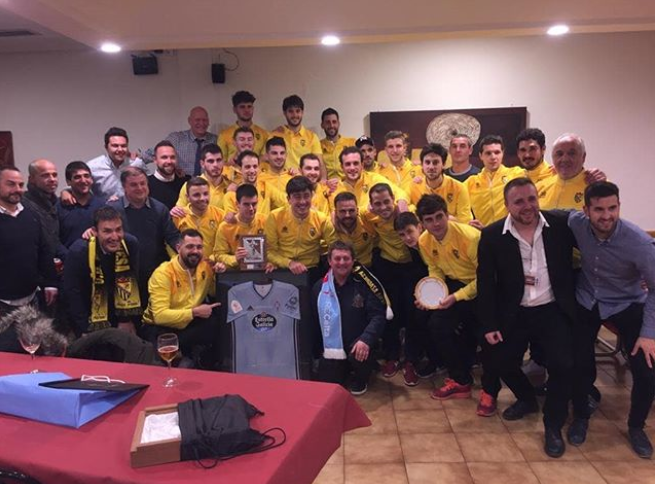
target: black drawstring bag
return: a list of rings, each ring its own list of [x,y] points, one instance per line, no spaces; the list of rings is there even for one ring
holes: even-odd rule
[[[239,395],[225,395],[206,399],[194,399],[178,404],[179,423],[181,434],[181,460],[195,460],[204,467],[209,468],[215,467],[219,461],[228,459],[241,455],[255,453],[270,449],[281,445],[287,440],[283,429],[275,428],[262,433],[250,428],[250,419],[263,413],[244,399]],[[274,437],[267,434],[273,430],[279,430],[283,437],[278,443]],[[207,465],[200,461],[204,459],[211,459],[214,463]]]

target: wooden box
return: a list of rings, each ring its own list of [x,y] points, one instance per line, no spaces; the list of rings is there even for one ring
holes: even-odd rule
[[[141,411],[139,415],[130,451],[130,459],[131,467],[135,468],[181,461],[180,451],[181,439],[171,439],[148,443],[140,443],[146,417],[151,414],[164,414],[177,412],[177,403],[167,405],[147,408]]]

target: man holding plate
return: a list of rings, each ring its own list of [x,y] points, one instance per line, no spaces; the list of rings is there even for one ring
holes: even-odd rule
[[[480,231],[473,227],[450,220],[446,201],[439,195],[432,194],[421,197],[417,204],[417,214],[425,230],[419,239],[419,249],[428,269],[431,281],[437,290],[439,281],[442,287],[440,295],[433,291],[437,304],[430,304],[427,298],[419,296],[415,304],[422,309],[433,309],[428,325],[442,360],[449,373],[442,387],[435,389],[431,396],[438,400],[470,397],[473,380],[470,370],[470,361],[466,333],[479,332],[477,314],[477,285],[476,272],[478,264],[478,245],[480,238]],[[477,413],[481,416],[492,416],[496,410],[496,401],[501,385],[493,364],[490,348],[482,342],[482,362],[484,370]]]

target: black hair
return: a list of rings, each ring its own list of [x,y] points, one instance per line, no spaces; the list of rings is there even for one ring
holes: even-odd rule
[[[601,181],[590,184],[586,188],[584,194],[584,198],[585,206],[590,207],[591,199],[596,198],[604,198],[608,197],[615,196],[619,199],[619,189],[617,185],[608,181]]]
[[[426,215],[430,215],[441,211],[448,215],[447,203],[441,196],[434,194],[426,194],[421,197],[416,205],[416,214],[421,221]]]
[[[127,133],[124,129],[116,127],[112,127],[105,133],[104,138],[105,148],[109,145],[109,141],[111,137],[117,136],[120,137],[124,137],[129,144],[129,139]]]

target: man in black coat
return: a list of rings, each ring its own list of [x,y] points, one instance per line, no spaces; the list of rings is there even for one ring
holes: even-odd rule
[[[549,374],[548,393],[544,407],[545,451],[550,457],[560,457],[565,449],[561,429],[567,417],[571,383],[570,374],[572,367],[571,327],[576,317],[574,272],[572,266],[573,236],[568,228],[566,215],[539,211],[537,189],[528,178],[518,178],[509,182],[504,189],[505,202],[509,216],[483,229],[478,251],[478,305],[487,343],[499,346],[501,377],[519,399],[502,414],[506,420],[515,420],[538,410],[534,389],[522,372],[516,371],[530,342],[538,343],[543,349]]]

